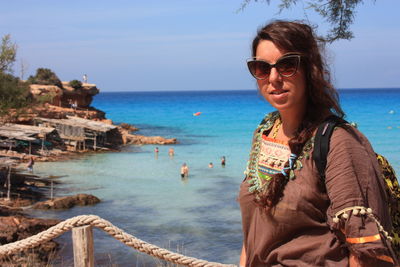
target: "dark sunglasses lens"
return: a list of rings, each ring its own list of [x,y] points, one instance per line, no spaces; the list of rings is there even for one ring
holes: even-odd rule
[[[248,63],[248,67],[252,75],[257,79],[264,79],[270,74],[271,68],[269,64],[265,62],[261,61],[257,61],[253,60],[255,61],[249,61]]]
[[[284,76],[288,77],[293,75],[296,73],[299,63],[299,57],[295,56],[291,57],[282,58],[276,65],[277,71],[283,76]]]

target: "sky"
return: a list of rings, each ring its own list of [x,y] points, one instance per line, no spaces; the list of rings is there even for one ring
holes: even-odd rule
[[[238,11],[243,1],[239,0],[127,0],[123,1],[89,0],[85,1],[23,0],[14,1],[0,0],[0,37],[10,33],[13,42],[18,45],[17,60],[14,66],[14,74],[21,77],[21,65],[25,66],[25,79],[36,72],[37,68],[51,68],[62,81],[69,81],[75,79],[82,80],[83,74],[87,74],[89,83],[95,83],[101,91],[165,91],[198,90],[231,90],[256,89],[255,81],[249,74],[245,63],[250,54],[250,44],[258,28],[273,19],[301,19],[318,26],[317,34],[325,34],[330,25],[311,10],[305,10],[306,0],[300,0],[296,6],[279,14],[277,5],[280,1],[272,1],[269,6],[266,1],[251,2],[243,11]],[[352,30],[356,37],[350,41],[342,40],[327,46],[326,56],[333,75],[334,85],[338,88],[400,88],[400,0],[366,0],[358,7]]]

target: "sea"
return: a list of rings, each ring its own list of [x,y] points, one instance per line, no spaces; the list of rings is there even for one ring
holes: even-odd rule
[[[30,211],[31,215],[40,217],[64,219],[83,214],[95,214],[107,220],[125,231],[146,242],[189,256],[210,261],[238,264],[242,243],[241,219],[237,196],[251,145],[252,133],[265,114],[274,110],[255,89],[238,91],[191,91],[169,92],[103,92],[94,97],[92,106],[106,112],[106,117],[116,123],[128,123],[140,128],[137,134],[177,138],[178,143],[174,145],[133,145],[123,148],[121,152],[110,152],[87,155],[72,161],[36,163],[35,173],[42,176],[60,176],[55,191],[56,196],[84,193],[93,194],[101,199],[101,203],[93,206],[75,207],[69,210],[55,211]],[[400,89],[377,88],[373,89],[340,89],[340,100],[348,121],[356,122],[359,128],[369,139],[376,151],[386,156],[400,174]],[[100,230],[94,229],[96,266],[172,266],[129,248]],[[55,266],[73,266],[71,231],[56,239],[61,245],[60,257],[53,262]],[[189,179],[181,180],[180,167],[184,162],[189,166]],[[223,167],[219,162],[224,155],[227,164]],[[176,152],[173,157],[167,155],[171,147]],[[159,154],[153,153],[158,146]],[[207,167],[212,161],[214,168]]]

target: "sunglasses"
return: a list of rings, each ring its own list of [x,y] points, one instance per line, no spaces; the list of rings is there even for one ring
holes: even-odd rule
[[[268,78],[270,74],[272,68],[276,68],[277,72],[284,77],[290,77],[294,75],[297,71],[300,64],[301,55],[297,54],[288,54],[290,55],[285,55],[279,58],[275,64],[271,64],[263,60],[255,59],[256,58],[251,58],[247,60],[247,65],[249,70],[253,77],[258,80],[262,80]]]

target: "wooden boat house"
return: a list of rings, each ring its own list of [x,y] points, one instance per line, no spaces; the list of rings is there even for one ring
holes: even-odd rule
[[[30,154],[32,153],[32,145],[36,146],[35,147],[43,150],[46,145],[46,140],[57,140],[58,134],[54,128],[50,127],[45,127],[8,123],[10,124],[6,124],[0,125],[0,148],[5,148],[11,150],[16,150],[19,148]]]
[[[61,139],[63,139],[65,144],[69,150],[85,150],[89,148],[94,150],[101,149],[106,149],[107,145],[107,139],[116,134],[118,130],[116,126],[101,122],[89,120],[72,116],[67,116],[67,119],[60,119],[38,118],[34,119],[35,123],[42,126],[53,127],[56,129]]]

